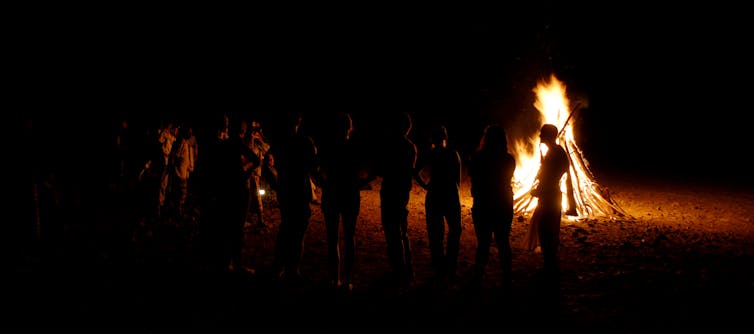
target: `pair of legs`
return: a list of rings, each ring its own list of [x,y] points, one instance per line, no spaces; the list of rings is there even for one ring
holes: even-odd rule
[[[559,240],[562,206],[560,202],[560,197],[549,200],[542,197],[533,215],[538,215],[539,222],[538,235],[543,256],[543,265],[545,273],[549,276],[555,276],[559,275],[559,262],[558,258]]]
[[[212,201],[213,204],[204,207],[206,220],[203,224],[204,228],[202,233],[205,239],[206,254],[208,257],[210,270],[223,272],[228,270],[232,267],[234,271],[240,271],[245,270],[243,259],[243,243],[244,239],[243,228],[245,221],[248,197],[242,195],[237,197],[229,196],[222,196]]]
[[[265,223],[263,219],[263,207],[262,196],[259,192],[260,188],[261,176],[257,175],[252,175],[249,181],[249,212],[255,216],[257,221],[257,225],[261,227],[265,226]]]
[[[475,278],[480,279],[483,275],[490,257],[490,249],[493,239],[498,247],[498,252],[500,264],[503,275],[504,283],[509,284],[511,280],[512,260],[512,255],[510,243],[510,236],[513,213],[512,208],[489,207],[482,207],[476,206],[472,208],[472,216],[477,242],[477,247],[475,257]]]
[[[413,277],[413,271],[410,241],[408,237],[408,216],[407,201],[400,201],[388,196],[381,196],[381,220],[386,242],[388,257],[393,273],[397,278],[409,280]]]
[[[300,275],[300,261],[303,255],[303,246],[305,234],[307,230],[311,215],[310,203],[308,199],[304,202],[300,201],[293,203],[288,203],[284,202],[280,203],[281,215],[281,220],[275,246],[275,266],[282,276],[289,278],[294,278]]]
[[[351,286],[353,265],[355,260],[355,229],[359,212],[360,201],[360,197],[358,193],[347,197],[341,197],[324,191],[322,198],[322,207],[326,228],[328,247],[328,267],[332,280],[335,285],[340,285]],[[341,225],[342,227],[342,239],[340,232]]]
[[[436,273],[440,277],[447,277],[451,278],[457,275],[457,266],[462,228],[461,223],[461,213],[460,202],[457,196],[453,196],[447,197],[442,194],[435,194],[430,192],[426,194],[425,204],[427,231],[432,265]],[[448,227],[447,242],[444,244],[445,230],[446,223]]]

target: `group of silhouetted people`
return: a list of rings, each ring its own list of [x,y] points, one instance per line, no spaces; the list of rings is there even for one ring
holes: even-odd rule
[[[334,287],[353,288],[353,270],[357,252],[355,237],[361,202],[360,191],[379,178],[380,219],[386,245],[386,253],[390,269],[388,278],[400,286],[408,286],[415,276],[409,232],[409,201],[414,182],[426,190],[425,204],[427,235],[432,268],[438,280],[450,284],[459,280],[458,266],[461,234],[461,185],[463,160],[457,149],[450,147],[447,127],[439,124],[430,131],[430,149],[420,154],[410,136],[413,118],[407,113],[395,114],[396,118],[385,121],[386,130],[378,145],[368,148],[353,139],[354,123],[349,113],[341,111],[329,121],[331,126],[318,143],[301,129],[305,117],[300,113],[289,114],[282,132],[265,147],[264,154],[254,153],[243,135],[247,129],[235,129],[244,122],[236,124],[224,118],[213,141],[207,145],[197,166],[202,173],[201,202],[203,234],[207,253],[218,269],[251,272],[242,262],[244,227],[252,205],[262,221],[260,202],[250,198],[256,190],[250,192],[249,169],[258,170],[251,175],[264,175],[275,194],[280,212],[280,225],[275,239],[273,271],[281,280],[296,281],[303,279],[300,269],[304,248],[304,242],[312,214],[312,183],[322,188],[321,207],[326,229],[328,283]],[[471,181],[472,217],[477,244],[471,282],[480,285],[490,258],[492,243],[497,246],[504,287],[511,287],[512,257],[510,235],[514,215],[512,183],[517,161],[509,151],[507,133],[501,125],[493,124],[486,127],[477,147],[469,157],[467,169]],[[570,165],[563,148],[557,144],[558,128],[546,123],[540,130],[540,140],[548,149],[543,153],[536,188],[532,192],[539,200],[531,222],[536,223],[544,261],[544,274],[556,283],[559,271],[557,258],[561,211],[560,181]]]
[[[164,210],[171,188],[177,192],[175,208],[181,213],[185,209],[187,192],[196,192],[200,214],[199,233],[200,248],[207,267],[214,271],[253,273],[254,269],[244,265],[244,227],[253,216],[260,226],[265,226],[262,201],[258,192],[264,182],[276,199],[280,214],[279,228],[275,237],[273,271],[281,280],[294,281],[302,279],[301,268],[305,238],[312,215],[312,183],[321,189],[321,207],[326,229],[328,282],[334,287],[353,288],[353,270],[357,255],[355,236],[361,203],[361,191],[379,178],[380,221],[385,240],[390,280],[400,286],[409,286],[415,274],[409,228],[409,201],[414,182],[427,191],[424,200],[431,266],[438,280],[451,284],[459,280],[458,263],[462,230],[461,183],[463,170],[468,170],[473,202],[471,213],[477,245],[471,275],[472,281],[479,285],[489,263],[493,242],[497,248],[504,287],[511,287],[512,257],[510,237],[514,213],[512,185],[517,162],[510,152],[506,130],[498,124],[487,125],[477,147],[469,156],[466,167],[458,150],[450,145],[447,127],[439,124],[429,130],[430,148],[421,152],[410,138],[413,122],[409,113],[395,113],[394,118],[384,120],[385,134],[373,147],[353,139],[354,121],[348,112],[332,115],[328,129],[317,141],[303,130],[304,114],[295,113],[288,114],[283,128],[270,140],[262,134],[260,124],[223,116],[201,139],[201,156],[190,127],[179,128],[169,121],[158,133],[158,147],[150,163],[160,166],[154,176],[151,198],[155,199],[153,211]],[[557,142],[560,133],[555,125],[545,124],[540,127],[540,141],[545,147],[533,195],[539,200],[532,217],[543,254],[544,273],[549,282],[557,282],[559,273],[558,254],[562,196],[560,184],[569,167],[569,160],[564,149]],[[196,173],[200,176],[194,188],[188,189],[187,177]],[[173,185],[168,187],[168,174]]]
[[[285,132],[270,148],[268,158],[274,157],[274,166],[264,167],[277,196],[280,212],[280,225],[275,241],[273,270],[280,278],[286,280],[300,280],[304,241],[312,214],[312,182],[322,188],[321,208],[325,222],[327,245],[327,268],[331,286],[353,288],[352,273],[356,256],[355,234],[361,202],[360,191],[375,179],[381,178],[379,191],[381,224],[384,233],[390,280],[404,287],[415,278],[410,239],[408,233],[409,200],[414,181],[426,190],[425,202],[427,231],[432,267],[439,280],[452,283],[458,280],[458,266],[461,232],[461,199],[462,160],[458,150],[449,146],[447,129],[440,124],[430,131],[431,149],[421,155],[409,135],[412,128],[412,119],[408,113],[397,114],[397,118],[386,121],[385,137],[366,156],[364,144],[353,140],[354,125],[351,116],[345,111],[334,116],[331,127],[319,144],[301,130],[304,119],[301,113],[292,114],[286,124]],[[471,181],[472,217],[477,245],[471,281],[480,284],[490,258],[490,246],[497,245],[504,287],[510,287],[512,266],[510,235],[514,214],[512,185],[516,162],[508,147],[507,132],[499,124],[486,126],[478,146],[470,156],[467,170]],[[557,144],[558,128],[546,123],[540,130],[540,140],[548,149],[543,153],[536,188],[532,192],[539,200],[532,222],[538,224],[538,233],[544,260],[544,272],[549,281],[556,282],[559,270],[557,258],[561,212],[560,180],[568,170],[569,161],[563,148]],[[234,237],[221,243],[231,250],[224,264],[237,262],[240,255],[239,248],[248,200],[248,190],[229,188],[209,193],[238,194],[234,197],[215,200],[216,205],[222,202],[222,207],[211,206],[207,218],[225,220]],[[243,172],[238,172],[215,171],[225,179]],[[235,159],[244,154],[218,150]],[[214,217],[211,212],[222,212],[229,217]],[[221,159],[213,158],[215,164],[223,164]],[[215,186],[222,184],[213,180],[209,183]],[[205,194],[211,201],[215,197]],[[229,147],[243,147],[237,144]]]

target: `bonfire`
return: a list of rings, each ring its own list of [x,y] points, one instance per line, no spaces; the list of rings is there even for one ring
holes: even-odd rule
[[[566,149],[570,162],[569,172],[561,179],[561,187],[564,212],[569,219],[578,219],[604,217],[611,218],[626,218],[630,217],[611,197],[608,189],[600,185],[596,180],[582,152],[577,145],[574,135],[573,122],[573,114],[585,106],[582,101],[575,103],[572,108],[566,94],[566,86],[552,74],[549,81],[543,80],[539,81],[533,91],[537,95],[534,105],[539,112],[539,126],[546,123],[555,124],[560,130],[557,142]],[[546,146],[539,144],[538,131],[524,138],[515,138],[511,140],[512,150],[517,162],[516,172],[514,176],[514,207],[517,214],[525,216],[530,216],[537,204],[537,198],[530,194],[535,185],[541,157],[546,153]]]

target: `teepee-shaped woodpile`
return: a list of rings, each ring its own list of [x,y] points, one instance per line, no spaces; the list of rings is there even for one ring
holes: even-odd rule
[[[550,123],[558,126],[560,130],[558,143],[565,148],[570,160],[570,169],[561,181],[561,189],[563,193],[563,206],[565,214],[576,219],[585,218],[607,217],[612,218],[625,218],[630,216],[611,198],[609,191],[597,183],[587,161],[576,143],[574,136],[572,113],[582,106],[578,105],[572,111],[569,105],[569,101],[565,93],[565,85],[552,74],[549,82],[540,81],[533,90],[537,97],[534,105],[540,113],[540,124]],[[539,145],[538,131],[528,137],[515,139],[511,141],[513,152],[517,162],[516,172],[514,176],[514,208],[516,213],[522,215],[530,215],[536,206],[537,198],[530,194],[535,184],[541,156],[540,149],[531,149]]]

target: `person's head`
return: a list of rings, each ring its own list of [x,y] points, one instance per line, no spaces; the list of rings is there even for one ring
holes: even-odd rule
[[[228,113],[223,113],[221,121],[222,121],[222,125],[224,128],[228,128],[230,125],[230,117]]]
[[[250,131],[254,133],[263,131],[262,130],[261,125],[261,123],[255,120],[252,120],[250,123]]]
[[[175,136],[177,136],[179,131],[180,127],[179,125],[171,121],[167,123],[166,129],[170,135]]]
[[[552,143],[556,141],[558,134],[558,129],[555,125],[551,124],[543,124],[540,130],[540,135],[539,135],[541,142]]]
[[[507,150],[507,136],[506,132],[503,127],[498,124],[491,124],[485,128],[480,147],[483,148],[492,149]]]
[[[445,126],[440,125],[440,126],[435,127],[432,131],[430,137],[433,146],[438,147],[440,147],[445,146],[448,136],[447,130]]]
[[[247,128],[247,124],[241,120],[236,118],[231,118],[227,130],[228,136],[233,137],[237,137],[243,139],[245,135]]]
[[[219,130],[226,130],[229,128],[230,124],[230,119],[227,113],[223,113],[222,115],[216,116],[212,118],[212,126],[217,128]]]
[[[349,138],[353,130],[353,122],[351,117],[349,113],[345,112],[342,112],[337,115],[335,129],[337,132],[337,136],[343,138]]]
[[[295,133],[298,133],[303,122],[303,114],[300,112],[291,112],[287,115],[288,119],[288,128]]]
[[[266,151],[264,155],[264,159],[267,165],[271,167],[274,167],[275,163],[274,160],[274,156],[270,151]]]
[[[241,119],[239,119],[238,122],[238,135],[242,138],[243,138],[247,135],[248,129],[248,124],[245,120]]]
[[[188,139],[191,135],[191,127],[189,126],[182,126],[180,127],[179,128],[177,138]]]
[[[398,116],[396,120],[397,124],[394,124],[395,128],[400,135],[408,135],[412,127],[412,119],[409,113],[405,112],[401,112]]]

